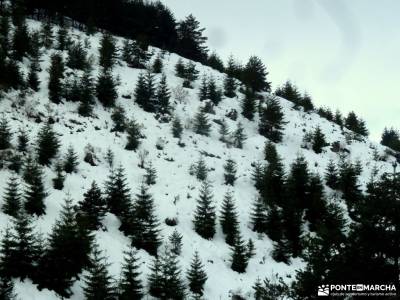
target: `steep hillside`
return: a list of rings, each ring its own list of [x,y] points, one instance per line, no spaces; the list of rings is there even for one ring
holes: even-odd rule
[[[253,299],[252,287],[258,278],[264,278],[276,273],[289,283],[294,279],[295,270],[303,268],[305,264],[300,258],[292,259],[289,265],[277,262],[270,256],[274,245],[267,235],[254,232],[251,227],[250,218],[253,204],[259,195],[252,178],[255,163],[260,162],[264,164],[264,147],[267,140],[258,133],[258,113],[252,122],[241,115],[241,101],[245,96],[239,92],[235,98],[224,97],[215,109],[215,114],[207,114],[211,125],[210,137],[196,134],[193,129],[193,120],[200,107],[205,105],[198,99],[201,77],[193,83],[193,89],[181,89],[183,79],[176,77],[175,66],[180,56],[163,52],[163,69],[171,95],[173,115],[181,118],[184,128],[181,140],[174,138],[171,129],[171,122],[159,122],[152,113],[145,112],[135,103],[133,94],[139,75],[143,70],[131,68],[119,60],[113,70],[113,75],[119,79],[117,104],[123,108],[128,119],[134,118],[142,127],[143,136],[138,151],[125,150],[127,133],[111,132],[113,109],[105,108],[96,100],[92,117],[82,117],[77,113],[78,103],[63,101],[60,105],[48,101],[48,70],[50,66],[50,57],[55,50],[43,50],[40,62],[40,90],[36,92],[29,91],[23,101],[18,91],[8,91],[0,102],[1,114],[8,120],[13,132],[13,145],[17,144],[17,131],[22,128],[26,130],[31,141],[29,151],[34,154],[35,140],[47,117],[55,120],[53,127],[61,143],[59,154],[62,158],[71,144],[80,158],[76,173],[67,174],[62,191],[53,189],[52,179],[56,177],[54,167],[44,167],[45,188],[48,194],[45,200],[46,214],[34,219],[35,228],[45,236],[49,234],[58,218],[65,198],[69,195],[75,204],[82,200],[83,195],[95,180],[103,190],[111,169],[105,155],[109,149],[114,153],[114,167],[120,166],[124,168],[132,199],[138,193],[146,171],[139,167],[141,153],[147,151],[146,166],[150,161],[157,171],[156,183],[148,188],[154,199],[156,214],[160,224],[160,233],[165,245],[175,228],[181,233],[183,245],[182,253],[177,257],[184,276],[195,251],[198,251],[208,276],[204,291],[204,299],[229,299],[232,294],[240,295],[246,299]],[[300,155],[305,157],[310,171],[323,175],[330,160],[338,164],[342,160],[360,161],[363,171],[359,178],[361,186],[365,187],[374,169],[380,173],[392,171],[392,157],[386,161],[376,160],[377,156],[385,156],[385,148],[364,138],[357,141],[345,137],[351,134],[313,112],[306,113],[293,108],[293,103],[279,97],[285,121],[283,141],[275,145],[288,173],[292,162]],[[203,156],[209,171],[208,178],[212,185],[213,200],[219,214],[224,196],[229,189],[233,192],[240,223],[240,232],[245,240],[253,239],[255,247],[255,256],[250,259],[246,272],[241,274],[231,270],[231,248],[226,244],[218,220],[216,234],[212,240],[205,240],[194,231],[192,221],[202,183],[190,173],[191,165],[197,162]],[[130,244],[130,240],[119,230],[120,222],[114,214],[107,213],[103,221],[104,229],[95,231],[96,241],[108,257],[110,274],[115,278],[120,277],[123,254]],[[55,293],[46,289],[39,291],[30,279],[14,279],[16,293],[20,299],[60,299]],[[219,124],[222,119],[226,120],[230,132],[236,130],[238,122],[242,122],[247,138],[242,149],[232,147],[220,141]],[[99,73],[98,56],[101,34],[90,36],[71,28],[70,35],[74,40],[87,40],[88,53],[92,60],[94,79]],[[303,138],[305,133],[313,131],[319,125],[329,144],[320,155],[304,146]],[[229,158],[236,160],[238,177],[233,188],[224,184],[224,165]],[[145,287],[153,258],[145,251],[139,250],[141,278]],[[214,77],[220,88],[226,75],[195,62],[196,69],[203,75]],[[71,299],[84,299],[82,287],[85,281],[81,278],[73,283]],[[93,166],[84,161],[85,154],[88,144],[92,146],[97,157],[97,165]],[[0,191],[4,191],[12,172],[4,167],[0,172]],[[11,217],[0,211],[0,227],[2,236],[11,223]],[[345,207],[337,192],[325,187],[328,200],[335,198]],[[29,63],[26,57],[21,64],[24,75],[28,73]],[[233,108],[239,113],[236,121],[226,116]],[[345,151],[333,152],[331,145],[337,141]],[[29,20],[28,24],[31,29],[40,28],[39,22]],[[177,220],[177,226],[169,226],[164,222],[168,218]],[[151,47],[152,61],[160,53],[159,49]],[[68,69],[65,73],[73,76],[82,72]],[[119,48],[123,43],[122,38],[116,38]],[[187,94],[181,100],[176,97],[183,92]],[[265,99],[272,96],[267,93],[260,93]],[[161,79],[161,74],[155,74],[156,82]],[[67,58],[67,51],[62,51],[63,58]],[[5,202],[1,198],[0,206]]]

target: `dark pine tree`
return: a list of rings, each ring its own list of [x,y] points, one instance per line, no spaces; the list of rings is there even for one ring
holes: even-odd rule
[[[77,172],[77,167],[79,163],[78,161],[78,157],[72,145],[70,145],[67,150],[64,161],[64,170],[66,173],[70,173]]]
[[[313,134],[312,144],[312,148],[314,152],[318,154],[322,153],[323,148],[329,144],[326,141],[325,136],[321,130],[319,126],[315,129],[315,130]]]
[[[209,98],[216,107],[222,99],[222,92],[217,87],[215,79],[212,77],[211,77],[208,82],[207,93],[208,93],[207,98],[208,100]]]
[[[195,174],[197,179],[201,181],[205,181],[207,178],[208,173],[208,169],[205,161],[203,156],[200,156],[199,160],[198,160],[194,166],[194,174]]]
[[[309,227],[310,231],[316,231],[320,225],[326,213],[326,203],[323,184],[319,175],[320,174],[312,174],[310,177],[308,196],[308,201],[306,205],[306,210],[304,218],[306,220],[309,222]]]
[[[233,186],[237,178],[236,176],[237,170],[237,165],[235,161],[233,159],[229,158],[226,162],[224,166],[224,174],[225,184]]]
[[[27,56],[28,53],[30,49],[30,44],[31,44],[27,26],[25,22],[22,22],[22,23],[16,26],[14,33],[12,37],[12,50],[13,50],[12,54],[13,58],[19,61],[22,61],[23,57]]]
[[[142,299],[144,295],[142,283],[139,277],[141,274],[139,270],[139,266],[138,262],[139,260],[137,252],[132,246],[129,250],[124,252],[124,262],[122,266],[122,274],[121,278],[119,282],[119,287],[118,300]]]
[[[250,217],[253,232],[254,231],[260,233],[264,233],[266,230],[266,208],[263,200],[261,197],[257,197],[254,203]]]
[[[385,128],[382,134],[381,139],[381,144],[390,148],[396,151],[400,151],[400,136],[398,131],[392,128],[388,129],[389,128]]]
[[[229,131],[228,126],[225,119],[222,119],[221,122],[219,132],[220,136],[219,140],[224,143],[228,143],[229,141],[229,135],[230,135]]]
[[[10,227],[6,227],[5,231],[1,239],[0,250],[0,277],[5,278],[9,278],[9,279],[14,276],[15,269],[14,268],[14,260],[13,255],[16,242],[12,234],[11,229]]]
[[[37,62],[33,61],[32,61],[30,65],[30,67],[28,75],[27,82],[29,86],[33,91],[37,92],[39,91],[40,81],[38,75],[39,66]]]
[[[162,73],[163,69],[163,62],[161,54],[158,54],[154,60],[153,64],[152,65],[152,71],[157,74]]]
[[[113,107],[118,96],[117,90],[116,89],[116,85],[117,85],[116,81],[113,77],[111,72],[106,70],[103,70],[103,71],[99,76],[97,80],[96,87],[96,95],[99,101],[106,107]]]
[[[127,135],[128,133],[127,139],[127,143],[125,147],[126,150],[135,151],[136,151],[140,144],[140,138],[142,137],[140,129],[140,125],[132,118],[132,120],[128,123],[127,130]]]
[[[114,39],[110,34],[106,33],[105,35],[104,33],[100,42],[99,57],[99,65],[103,67],[106,70],[112,69],[115,63],[117,55],[116,53],[117,49],[116,48],[116,44]]]
[[[244,142],[247,138],[246,134],[244,132],[244,128],[241,122],[239,122],[238,121],[236,130],[232,133],[232,145],[237,148],[242,149],[244,144]]]
[[[78,203],[77,212],[77,218],[80,225],[81,226],[90,230],[99,230],[102,226],[102,221],[105,215],[106,211],[106,203],[102,194],[102,192],[98,186],[95,181],[93,181],[90,188],[83,194],[83,199]]]
[[[284,115],[281,106],[275,98],[270,98],[267,102],[267,106],[263,108],[261,113],[259,127],[259,133],[274,142],[277,143],[281,142],[282,138],[282,133],[284,122]]]
[[[157,88],[156,94],[156,98],[157,106],[156,104],[157,112],[158,112],[162,114],[169,114],[170,112],[170,92],[167,83],[165,74],[163,74],[161,78],[160,82]]]
[[[222,230],[225,235],[225,242],[229,245],[233,246],[235,240],[238,235],[239,231],[239,225],[238,216],[234,202],[232,192],[227,192],[224,197],[221,209],[220,218],[220,222]]]
[[[256,56],[251,56],[245,67],[243,71],[242,78],[243,82],[255,92],[266,91],[270,91],[270,82],[267,82],[266,76],[268,75],[265,67],[260,58]]]
[[[209,94],[208,91],[208,80],[206,75],[203,75],[201,83],[199,90],[199,100],[202,101],[208,99]]]
[[[145,183],[148,185],[152,185],[156,184],[157,174],[157,172],[151,161],[150,161],[146,167],[145,170],[146,170],[145,179]]]
[[[61,162],[57,162],[55,166],[56,177],[54,178],[53,179],[53,188],[57,190],[62,190],[64,187],[65,176],[63,164]]]
[[[197,201],[197,205],[194,216],[193,222],[195,231],[201,236],[205,239],[212,239],[215,233],[216,217],[215,207],[213,203],[213,196],[210,183],[208,181],[204,181],[201,188],[199,198]]]
[[[204,285],[208,278],[208,277],[204,269],[203,263],[202,263],[198,253],[197,250],[194,254],[190,267],[187,273],[187,277],[189,284],[189,288],[191,292],[197,295],[201,296],[203,295]]]
[[[245,243],[239,234],[236,238],[234,242],[234,244],[232,248],[231,261],[231,269],[239,273],[245,273],[248,263],[249,258],[248,255],[248,250]]]
[[[132,210],[132,215],[129,221],[132,228],[132,244],[137,248],[146,250],[149,254],[153,255],[157,255],[158,248],[161,244],[159,234],[159,222],[155,214],[154,201],[151,195],[148,191],[148,187],[143,182],[140,188],[140,192],[136,194],[136,198]]]
[[[4,193],[2,210],[4,213],[16,218],[22,206],[21,199],[20,189],[18,179],[16,176],[11,176],[7,182],[7,186]]]
[[[86,69],[88,65],[87,58],[87,53],[83,45],[82,46],[82,42],[78,41],[73,43],[69,46],[68,53],[68,58],[66,63],[67,67],[71,68],[72,69],[82,70],[82,71]]]
[[[172,123],[172,133],[174,138],[176,138],[180,139],[182,135],[183,129],[183,127],[181,123],[180,118],[176,115],[173,120]]]
[[[115,300],[117,296],[117,290],[115,286],[114,280],[108,271],[109,264],[106,258],[102,253],[98,245],[95,245],[92,251],[91,257],[91,261],[90,266],[86,269],[88,270],[88,274],[84,279],[85,284],[83,288],[84,295],[86,300]]]
[[[135,41],[130,41],[126,40],[124,43],[122,51],[122,58],[131,68],[145,69],[149,56],[147,50],[147,45],[143,44],[144,43],[140,44]]]
[[[339,188],[339,172],[336,165],[333,160],[330,160],[326,168],[325,177],[325,181],[327,186],[335,190]]]
[[[193,126],[195,133],[206,136],[209,136],[211,124],[210,126],[209,121],[205,112],[204,112],[201,108],[195,116]]]
[[[225,71],[224,64],[222,60],[218,55],[216,52],[213,52],[208,56],[206,64],[212,68],[222,73]]]
[[[111,118],[114,124],[112,130],[111,128],[111,132],[124,132],[126,129],[126,117],[124,108],[121,106],[115,106],[112,113]]]
[[[78,113],[82,116],[87,117],[91,116],[93,110],[94,98],[94,86],[93,79],[89,70],[85,70],[80,80],[80,103],[78,109]]]
[[[263,179],[265,166],[260,162],[256,162],[252,165],[253,169],[251,176],[254,183],[255,188],[259,191],[261,191],[263,188],[262,183],[263,185]]]
[[[268,141],[265,143],[264,152],[264,158],[267,162],[272,163],[276,163],[278,160],[278,153],[276,147],[274,143],[270,141]]]
[[[147,72],[145,75],[141,73],[139,76],[137,84],[135,90],[134,94],[135,102],[144,110],[148,112],[155,112],[157,103],[156,92],[154,85],[154,76],[151,72]]]
[[[253,90],[249,88],[246,88],[245,93],[245,97],[242,101],[241,108],[242,106],[242,115],[249,120],[253,120],[256,109],[256,96]]]
[[[0,150],[4,150],[10,148],[11,146],[11,141],[12,135],[11,130],[9,126],[8,122],[4,115],[3,115],[0,121]]]
[[[226,76],[224,80],[224,95],[229,98],[237,97],[236,96],[236,81],[234,77],[227,75]]]
[[[18,151],[23,153],[27,152],[29,143],[29,138],[28,134],[24,129],[20,129],[17,138],[17,149]]]
[[[49,166],[52,159],[55,158],[59,150],[60,144],[59,140],[50,123],[48,121],[40,130],[37,137],[37,150],[38,162],[43,165]]]
[[[27,161],[25,163],[24,172],[23,177],[26,183],[26,188],[24,194],[24,208],[28,214],[34,214],[38,216],[45,214],[46,207],[44,201],[47,195],[45,191],[43,180],[43,174],[42,170],[40,166],[34,162],[28,157]]]
[[[51,57],[51,64],[49,70],[49,76],[50,76],[48,84],[49,95],[49,99],[53,102],[57,104],[61,102],[61,98],[63,93],[63,87],[62,80],[64,76],[63,74],[64,72],[64,64],[62,56],[59,54],[53,54]]]
[[[112,170],[105,185],[105,198],[107,205],[109,211],[114,214],[118,217],[122,219],[126,217],[129,213],[131,208],[131,203],[130,190],[127,181],[124,169],[121,164],[116,170]]]
[[[182,240],[183,236],[175,229],[169,238],[170,249],[172,252],[173,253],[178,256],[181,254],[182,248]]]
[[[0,277],[0,298],[4,300],[16,300],[17,295],[14,292],[14,285],[13,281],[9,278],[1,276]]]

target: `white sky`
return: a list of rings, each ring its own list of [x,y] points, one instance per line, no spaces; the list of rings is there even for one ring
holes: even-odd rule
[[[366,120],[373,139],[379,140],[383,128],[393,126],[400,129],[400,77],[399,73],[400,65],[400,20],[398,14],[400,10],[400,1],[396,0],[251,0],[163,0],[171,9],[178,20],[192,12],[206,29],[205,33],[209,38],[208,44],[211,50],[216,50],[225,60],[231,53],[244,63],[251,54],[261,56],[270,73],[269,78],[274,88],[290,78],[301,89],[309,92],[317,105],[326,105],[334,109],[338,108],[344,113],[353,110]]]

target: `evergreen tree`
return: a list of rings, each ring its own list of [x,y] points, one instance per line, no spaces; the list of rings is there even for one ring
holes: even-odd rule
[[[96,300],[100,299],[105,300],[112,300],[116,299],[116,288],[114,285],[113,278],[109,275],[108,270],[109,264],[105,256],[103,256],[101,251],[96,244],[92,251],[90,267],[88,269],[88,275],[84,278],[85,285],[83,288],[84,295],[86,300]]]
[[[72,43],[69,47],[68,52],[68,59],[66,64],[70,69],[84,70],[86,69],[88,65],[87,58],[87,54],[85,49],[80,41]]]
[[[105,200],[107,204],[109,211],[117,216],[117,217],[122,218],[126,217],[129,213],[131,208],[130,189],[129,189],[124,169],[121,164],[116,170],[112,170],[105,185]]]
[[[209,98],[216,107],[222,99],[222,95],[221,91],[217,88],[215,80],[213,77],[211,77],[208,82],[207,93],[208,93],[207,98],[208,100]]]
[[[355,217],[355,211],[356,207],[362,199],[362,195],[358,181],[359,172],[357,172],[354,164],[343,161],[339,167],[339,188],[342,192],[342,197],[346,202],[350,216],[353,218]]]
[[[38,134],[37,141],[37,148],[38,162],[43,165],[50,165],[52,159],[55,158],[59,150],[60,144],[59,140],[50,123],[48,121],[40,130]]]
[[[19,134],[17,138],[17,149],[19,152],[23,152],[23,153],[27,152],[27,150],[29,142],[29,137],[27,133],[24,129],[20,129],[19,132]]]
[[[7,186],[4,193],[2,210],[4,213],[16,218],[20,210],[22,205],[21,201],[21,197],[18,179],[16,176],[11,176],[7,182]]]
[[[311,96],[305,92],[301,100],[300,104],[303,108],[305,112],[308,112],[314,110],[314,104],[313,104]]]
[[[231,269],[239,273],[245,273],[248,263],[249,258],[248,256],[248,252],[245,244],[239,234],[234,241],[234,244],[232,248],[231,261]]]
[[[28,55],[30,48],[30,39],[27,26],[25,22],[21,22],[23,23],[17,25],[15,29],[14,33],[12,37],[12,42],[13,58],[19,61],[22,61],[23,57]]]
[[[35,214],[38,216],[45,214],[45,208],[44,200],[47,195],[46,194],[43,181],[43,173],[40,166],[28,158],[25,164],[23,177],[27,185],[25,190],[24,197],[24,208],[28,214]]]
[[[206,75],[203,75],[201,83],[199,90],[199,100],[202,101],[208,99],[209,94],[208,90],[209,84],[208,86],[208,81]]]
[[[99,101],[106,107],[113,107],[118,96],[118,94],[116,88],[117,83],[116,82],[112,75],[112,73],[106,70],[103,70],[103,71],[99,76],[97,80],[96,87],[96,95]]]
[[[250,216],[252,228],[253,231],[260,233],[264,233],[266,230],[266,208],[262,198],[261,197],[257,197],[253,205],[252,211]]]
[[[210,184],[208,181],[204,181],[201,188],[199,198],[197,201],[197,205],[194,216],[193,222],[195,231],[201,236],[205,239],[212,239],[216,231],[215,227],[216,219],[215,207],[213,203],[213,197]]]
[[[191,61],[189,61],[185,66],[183,87],[192,89],[192,83],[196,80],[197,80],[199,72],[196,68],[194,63]]]
[[[93,109],[94,97],[94,86],[90,71],[89,70],[85,70],[80,80],[80,103],[78,108],[78,112],[81,116],[88,117],[92,114]]]
[[[263,185],[262,187],[263,182],[264,170],[264,166],[262,163],[258,162],[257,162],[252,165],[253,169],[252,174],[251,173],[253,182],[254,180],[254,185],[257,190],[260,191],[263,189]]]
[[[137,248],[146,250],[150,255],[157,255],[158,248],[161,244],[159,236],[159,222],[155,214],[154,201],[152,197],[148,192],[148,188],[142,183],[140,191],[136,196],[132,211],[132,220],[130,220],[132,228],[132,244]]]
[[[181,123],[180,119],[176,114],[175,116],[172,123],[172,133],[174,138],[176,138],[180,139],[182,135],[183,129],[183,127]]]
[[[330,160],[327,166],[325,176],[325,181],[327,186],[335,190],[338,189],[339,185],[339,175],[338,170],[333,160]]]
[[[72,173],[77,171],[77,167],[79,163],[78,161],[78,157],[72,145],[70,145],[67,150],[64,161],[64,171],[67,173]]]
[[[278,155],[277,150],[275,144],[270,141],[268,141],[265,143],[264,152],[264,159],[270,163],[274,163],[278,161]]]
[[[57,32],[57,48],[55,49],[62,51],[66,50],[68,46],[68,31],[66,27],[65,26],[61,26]]]
[[[277,88],[276,92],[275,90],[275,95],[279,96],[288,100],[294,103],[296,108],[299,106],[302,99],[302,97],[297,87],[289,81],[288,81],[281,87]]]
[[[388,147],[396,151],[400,151],[400,137],[399,132],[392,128],[389,129],[385,127],[385,128],[382,134],[381,140],[380,144]]]
[[[225,71],[224,64],[223,62],[216,52],[213,52],[208,56],[206,64],[212,68],[222,73]]]
[[[112,113],[111,118],[114,123],[114,125],[112,129],[111,128],[111,132],[124,132],[126,129],[126,120],[125,111],[123,107],[121,106],[115,106]]]
[[[265,232],[271,240],[276,241],[276,242],[280,240],[282,238],[283,232],[281,216],[281,211],[279,210],[277,205],[273,204],[271,206],[270,204],[265,219]]]
[[[152,66],[152,71],[157,74],[162,73],[163,69],[163,62],[162,58],[160,54],[158,54],[155,59]]]
[[[175,75],[178,77],[183,78],[185,75],[185,66],[181,58],[179,58],[176,65],[175,66]]]
[[[109,34],[107,32],[105,35],[104,33],[100,42],[99,57],[99,65],[103,67],[106,70],[112,69],[115,63],[116,59],[116,51],[117,51],[114,38]]]
[[[129,250],[124,252],[125,256],[124,257],[124,262],[122,268],[122,274],[121,279],[119,283],[119,291],[118,300],[125,300],[138,299],[138,300],[143,298],[143,288],[142,283],[139,277],[141,274],[138,269],[140,268],[138,263],[139,259],[136,251],[132,246]]]
[[[313,134],[312,148],[314,152],[318,154],[322,152],[322,148],[328,145],[328,144],[326,141],[325,136],[321,130],[319,126],[315,129],[315,130]]]
[[[231,185],[233,186],[237,178],[236,175],[237,170],[237,166],[236,162],[232,159],[229,158],[224,166],[225,173],[224,174],[225,184],[227,185]]]
[[[194,166],[194,174],[195,174],[197,179],[201,181],[205,181],[207,179],[208,169],[205,161],[203,156],[200,156],[199,160],[198,161]]]
[[[309,227],[310,231],[316,231],[322,222],[323,219],[326,212],[326,203],[323,184],[322,183],[319,174],[312,174],[310,177],[308,196],[308,201],[306,206],[306,210],[304,218],[309,222]]]
[[[237,97],[236,96],[236,82],[235,78],[227,74],[224,80],[224,95],[229,98]]]
[[[210,126],[209,121],[205,112],[204,112],[200,109],[196,115],[195,116],[194,122],[193,126],[195,133],[206,136],[209,136],[211,124]]]
[[[127,135],[128,133],[127,139],[127,143],[125,147],[126,150],[136,151],[140,144],[141,133],[139,124],[132,118],[127,127]]]
[[[187,273],[187,278],[189,282],[189,288],[192,293],[202,296],[203,295],[204,285],[208,278],[203,265],[199,256],[197,250],[194,254],[190,267]]]
[[[275,98],[270,98],[267,102],[267,107],[263,108],[260,119],[259,128],[259,133],[274,142],[277,143],[281,142],[282,138],[282,133],[284,122],[283,117],[284,119],[284,114],[283,114],[281,106]]]
[[[151,268],[151,273],[149,279],[150,295],[157,297],[163,300],[173,299],[179,300],[183,300],[185,297],[185,287],[182,281],[181,276],[181,271],[178,265],[178,261],[177,256],[170,251],[166,249],[164,253],[155,259]]]
[[[52,231],[49,236],[46,248],[44,254],[39,262],[37,278],[36,278],[39,289],[44,288],[56,291],[62,297],[68,297],[72,294],[70,288],[74,281],[74,277],[81,273],[83,268],[91,264],[89,256],[93,241],[93,237],[86,228],[80,227],[77,221],[76,214],[72,205],[72,199],[67,197],[61,211],[60,216],[53,227]]]
[[[147,48],[144,44],[140,45],[135,41],[130,41],[126,40],[123,47],[122,52],[122,58],[131,68],[145,69],[149,56],[147,52]]]
[[[178,256],[181,254],[182,248],[182,235],[175,229],[169,238],[170,247],[171,252]]]
[[[27,80],[27,82],[29,86],[33,91],[38,92],[39,90],[40,82],[38,76],[38,72],[39,68],[38,63],[33,61],[34,62],[31,62]]]
[[[11,130],[9,126],[8,122],[4,115],[3,115],[0,121],[0,150],[4,150],[10,148],[11,146],[11,141],[12,135]]]
[[[277,262],[282,262],[286,264],[289,264],[291,255],[291,250],[289,240],[284,236],[278,240],[274,243],[274,247],[271,255],[273,259]]]
[[[156,169],[153,166],[152,162],[149,162],[145,169],[146,171],[145,177],[145,181],[147,185],[153,185],[156,183],[157,173]]]
[[[93,181],[90,188],[83,194],[83,199],[78,203],[77,212],[77,217],[80,225],[89,230],[96,230],[100,229],[102,225],[102,221],[105,215],[106,211],[106,203],[101,191],[95,181]]]
[[[157,102],[156,93],[154,85],[154,75],[147,71],[146,75],[140,74],[138,80],[134,93],[135,101],[142,109],[148,112],[155,112],[156,110]]]
[[[157,88],[156,94],[157,102],[157,111],[162,114],[169,114],[170,112],[170,93],[169,89],[167,85],[166,78],[165,74],[163,74],[161,78],[160,82]]]
[[[59,54],[53,54],[51,57],[51,63],[49,71],[49,76],[50,76],[48,84],[49,95],[49,99],[54,103],[59,104],[61,101],[61,97],[63,93],[63,86],[61,81],[64,76],[63,74],[64,72],[64,65],[62,56]]]
[[[243,71],[242,78],[243,82],[255,92],[266,91],[270,91],[270,82],[267,82],[266,77],[268,74],[265,67],[260,58],[255,56],[251,56],[248,61]]]
[[[53,38],[54,38],[53,34],[53,30],[52,25],[50,21],[48,21],[42,23],[40,31],[41,43],[46,49],[50,49],[52,47],[53,43]]]
[[[244,128],[241,122],[238,122],[236,130],[233,132],[232,137],[232,143],[234,147],[241,149],[243,148],[244,141],[248,138],[247,137],[244,132]]]
[[[17,296],[16,295],[14,292],[14,284],[12,280],[9,278],[0,276],[0,298],[6,300],[15,300]]]
[[[219,140],[224,143],[228,143],[229,131],[228,126],[225,119],[222,119],[220,126],[219,132],[220,136]]]
[[[234,202],[232,193],[229,191],[225,194],[221,209],[220,221],[223,233],[225,234],[225,242],[229,245],[233,246],[235,240],[238,235],[239,231],[239,225],[238,216]]]
[[[247,88],[245,92],[245,97],[242,102],[242,115],[249,120],[253,120],[256,109],[256,97],[254,91],[249,88]]]
[[[56,176],[57,177],[53,178],[53,188],[58,190],[62,190],[64,187],[64,183],[65,179],[64,170],[63,164],[60,162],[58,162],[55,167]]]
[[[255,246],[253,240],[250,238],[247,243],[247,255],[248,259],[249,259],[255,256],[256,254],[255,250]]]
[[[14,266],[14,250],[16,242],[12,234],[11,229],[10,227],[6,227],[4,234],[1,239],[0,256],[0,272],[1,278],[11,278],[14,274],[15,271]]]
[[[285,193],[284,188],[285,174],[282,160],[278,154],[274,161],[271,159],[263,171],[261,187],[261,193],[265,204],[270,205],[277,205],[281,207],[285,206],[286,198],[283,193]]]

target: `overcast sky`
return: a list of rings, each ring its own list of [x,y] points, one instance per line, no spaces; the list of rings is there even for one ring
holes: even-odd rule
[[[334,109],[338,108],[345,113],[353,110],[366,120],[373,139],[378,140],[384,126],[400,128],[400,58],[400,21],[399,17],[400,1],[392,0],[272,0],[162,0],[171,8],[178,20],[192,12],[206,29],[205,33],[209,38],[208,44],[211,50],[216,50],[225,60],[231,53],[244,63],[250,55],[260,56],[266,65],[274,88],[289,79],[302,89],[309,92],[317,105],[326,105]]]

